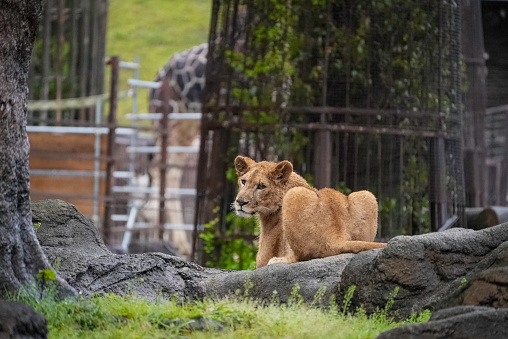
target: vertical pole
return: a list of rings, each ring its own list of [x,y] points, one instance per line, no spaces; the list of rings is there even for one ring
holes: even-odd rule
[[[319,129],[315,135],[315,186],[318,188],[331,187],[332,151],[331,133],[329,130]],[[331,2],[327,1],[328,14],[326,14],[326,30],[324,54],[323,74],[322,95],[322,105],[323,107],[327,106],[327,96],[329,52],[329,32],[330,24]],[[320,123],[324,125],[327,123],[326,114],[322,113],[320,117]]]
[[[93,211],[93,215],[92,220],[98,228],[99,225],[99,205],[100,171],[100,165],[101,143],[101,135],[98,131],[95,134],[94,161],[94,192]],[[95,111],[96,112],[95,119],[95,127],[98,128],[101,122],[102,118],[102,100],[98,99],[96,102],[96,106]]]
[[[58,37],[57,49],[56,66],[56,100],[59,101],[62,99],[63,83],[62,85],[63,77],[63,50],[65,42],[64,30],[65,18],[65,4],[64,0],[58,0],[57,15],[58,21],[57,31]],[[56,116],[55,118],[57,126],[61,123],[62,117],[62,111],[59,107],[56,111]]]
[[[205,184],[206,180],[207,157],[208,155],[206,151],[206,143],[208,136],[208,131],[207,118],[206,114],[202,114],[201,125],[200,148],[198,163],[197,172],[197,178],[196,182],[197,192],[196,196],[195,205],[194,226],[192,238],[192,245],[191,262],[195,262],[197,259],[196,254],[197,254],[198,228],[199,227],[201,207],[205,198],[206,194]]]
[[[500,199],[501,205],[506,206],[508,202],[508,108],[505,112],[504,126],[505,130],[504,137],[504,154],[502,166],[501,183],[499,193],[500,191]]]
[[[131,122],[132,133],[130,139],[130,145],[133,149],[136,145],[138,121],[136,115],[138,112],[138,93],[139,91],[138,86],[133,86],[132,107],[131,111],[133,115]],[[135,160],[136,155],[135,152],[130,152],[129,157],[129,171],[133,177],[130,178],[131,184],[134,177],[135,167]],[[139,60],[140,60],[139,56],[135,56],[134,61],[137,65],[133,72],[133,79],[139,80]]]
[[[43,32],[44,36],[43,37],[42,65],[41,79],[41,83],[39,96],[39,100],[48,100],[49,92],[49,80],[51,51],[50,52],[51,36],[51,20],[52,16],[53,0],[47,0],[46,5],[44,10],[43,27],[44,27]],[[48,117],[48,112],[45,110],[40,112],[39,117],[41,126],[46,126]]]
[[[447,211],[447,205],[448,201],[447,197],[446,178],[446,167],[445,146],[444,139],[439,137],[431,139],[430,144],[429,156],[430,156],[429,164],[430,194],[430,199],[431,231],[435,232],[441,227],[448,218]]]
[[[110,228],[113,201],[111,196],[112,190],[112,174],[114,166],[114,158],[113,160],[115,137],[116,121],[118,93],[119,65],[119,56],[114,56],[107,62],[111,67],[111,78],[110,101],[110,110],[108,118],[108,126],[109,128],[107,144],[108,144],[107,155],[106,184],[106,198],[105,211],[103,235],[105,243],[109,243],[111,235]]]
[[[159,199],[159,240],[163,240],[165,220],[166,215],[165,210],[165,201],[166,179],[167,157],[168,135],[168,121],[170,109],[169,100],[169,92],[170,90],[168,81],[164,80],[161,85],[162,107],[162,118],[160,121],[161,145],[160,154],[160,176]]]
[[[485,158],[486,154],[484,136],[484,121],[487,98],[486,87],[486,70],[485,61],[483,56],[484,50],[483,34],[481,12],[481,2],[477,0],[463,0],[462,13],[462,36],[461,43],[466,65],[468,89],[465,98],[464,149],[464,161],[466,200],[466,207],[480,207],[490,203],[486,201],[486,171]],[[488,194],[489,197],[495,194]]]

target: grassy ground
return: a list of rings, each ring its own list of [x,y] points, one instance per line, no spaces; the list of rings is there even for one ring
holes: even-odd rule
[[[56,301],[50,297],[37,300],[33,298],[17,298],[29,304],[47,317],[50,338],[151,338],[228,338],[374,338],[381,332],[408,322],[426,322],[430,316],[429,312],[413,317],[405,322],[395,322],[388,316],[390,301],[387,308],[379,311],[375,315],[368,316],[360,310],[353,315],[334,308],[328,309],[303,304],[300,297],[295,293],[289,303],[282,305],[278,303],[261,304],[244,297],[233,300],[213,301],[207,298],[203,301],[183,304],[174,300],[151,302],[131,296],[123,297],[112,295],[98,296],[89,300],[84,299],[61,301]]]
[[[139,56],[141,65],[140,76],[141,80],[153,80],[157,72],[170,58],[173,54],[184,50],[207,41],[208,35],[212,0],[111,0],[109,7],[107,39],[107,56],[119,55],[123,61],[133,61],[135,56]],[[140,93],[139,111],[146,112],[148,108],[147,91]],[[131,71],[123,70],[121,74],[120,89],[127,89],[126,80],[133,75]],[[119,104],[119,116],[130,112],[130,100],[125,100]]]

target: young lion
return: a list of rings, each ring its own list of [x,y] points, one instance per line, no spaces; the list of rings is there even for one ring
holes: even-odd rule
[[[234,206],[236,214],[245,218],[258,214],[261,228],[256,264],[257,268],[276,263],[291,263],[346,253],[353,253],[385,247],[386,244],[373,242],[377,228],[378,207],[375,196],[367,191],[354,192],[347,196],[335,190],[327,188],[319,190],[312,187],[300,176],[294,172],[292,164],[288,161],[277,163],[263,161],[258,163],[248,157],[236,156],[235,166],[238,177],[239,190]]]

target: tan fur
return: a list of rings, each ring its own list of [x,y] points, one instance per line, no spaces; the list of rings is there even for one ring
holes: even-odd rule
[[[258,214],[261,228],[256,266],[261,267],[279,262],[291,263],[346,253],[354,253],[383,247],[387,244],[373,242],[377,229],[378,207],[375,196],[367,191],[354,192],[347,196],[335,190],[327,188],[319,190],[312,187],[300,176],[293,171],[292,163],[285,161],[277,163],[263,161],[258,163],[249,158],[238,156],[235,160],[235,165],[238,176],[239,191],[234,206],[237,215],[247,218]]]

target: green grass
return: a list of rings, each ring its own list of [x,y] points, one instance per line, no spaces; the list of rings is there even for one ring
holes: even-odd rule
[[[297,294],[298,289],[294,289],[293,297],[287,304],[257,302],[247,297],[238,297],[216,301],[209,299],[181,304],[175,300],[162,300],[151,302],[132,296],[121,297],[113,294],[95,297],[89,300],[82,298],[75,300],[56,301],[53,297],[46,296],[41,299],[38,292],[29,297],[18,297],[17,300],[28,303],[47,318],[50,338],[164,338],[173,337],[206,338],[374,338],[381,332],[408,322],[426,322],[430,316],[430,312],[425,312],[404,322],[394,322],[389,316],[389,309],[393,303],[393,294],[386,308],[368,317],[361,309],[356,311],[354,315],[336,308],[327,308],[304,304],[301,297]],[[349,305],[348,300],[344,300],[343,305]],[[320,304],[319,298],[315,301]]]
[[[207,41],[208,37],[212,0],[111,0],[109,6],[107,36],[107,56],[119,55],[123,61],[133,61],[135,56],[139,56],[141,65],[139,77],[143,80],[153,80],[158,71],[170,58],[173,54],[184,50]],[[148,110],[147,90],[140,93],[139,111],[144,112]],[[127,79],[132,76],[132,71],[122,70],[120,80],[120,89],[127,89]],[[130,111],[130,100],[123,100],[119,105],[119,118]],[[106,91],[109,91],[109,85],[106,81]]]

